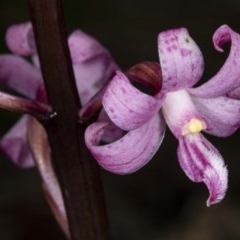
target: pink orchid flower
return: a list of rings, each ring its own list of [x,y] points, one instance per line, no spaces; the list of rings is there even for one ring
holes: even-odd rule
[[[37,165],[43,181],[43,186],[45,194],[55,216],[66,235],[69,235],[67,219],[60,188],[52,167],[50,153],[50,149],[44,128],[32,117],[24,115],[0,141],[0,145],[3,150],[15,164],[21,167],[29,167]],[[9,86],[21,95],[27,98],[41,102],[47,103],[47,99],[41,72],[31,23],[29,22],[11,26],[6,33],[6,42],[10,50],[13,54],[0,55],[0,84]],[[75,77],[79,95],[82,105],[85,105],[112,77],[118,68],[108,51],[99,43],[94,39],[80,30],[76,30],[69,36],[68,41]],[[32,58],[33,65],[22,57],[29,56]],[[2,105],[4,105],[6,100],[1,92],[1,97]],[[12,102],[16,103],[20,100],[13,96],[11,98]]]
[[[226,137],[234,133],[240,125],[240,75],[240,35],[224,24],[213,34],[213,42],[216,50],[222,52],[222,45],[231,41],[231,47],[229,55],[225,63],[216,75],[199,87],[192,88],[200,79],[203,73],[204,65],[202,53],[185,28],[177,29],[161,32],[158,37],[158,46],[162,79],[162,88],[153,96],[146,94],[133,86],[126,74],[118,71],[108,86],[103,96],[103,106],[112,122],[127,132],[123,137],[114,142],[104,145],[100,145],[101,137],[107,124],[103,122],[97,122],[90,125],[86,130],[85,139],[87,146],[100,165],[107,170],[119,174],[127,174],[135,171],[147,164],[158,149],[164,137],[165,127],[167,125],[179,142],[177,153],[179,163],[184,172],[192,181],[205,183],[209,191],[209,197],[207,201],[207,206],[221,201],[225,195],[227,187],[228,172],[219,151],[200,133],[203,131],[216,136]]]
[[[6,43],[13,54],[0,55],[0,83],[6,85],[28,98],[42,101],[46,101],[45,92],[39,64],[38,57],[35,45],[34,36],[31,24],[29,22],[12,26],[7,30],[6,37]],[[83,105],[87,103],[91,97],[99,91],[102,87],[113,75],[116,69],[118,68],[107,50],[100,45],[96,40],[79,30],[77,30],[71,34],[68,40],[73,67],[80,98]],[[22,167],[29,167],[35,164],[29,150],[26,136],[27,128],[27,116],[23,116],[19,121],[2,139],[0,143],[2,148],[9,157],[18,165]],[[19,56],[31,56],[34,64],[32,64]]]

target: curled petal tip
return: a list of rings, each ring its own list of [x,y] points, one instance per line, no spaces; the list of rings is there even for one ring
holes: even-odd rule
[[[19,55],[26,56],[37,53],[36,52],[36,48],[33,31],[32,26],[30,22],[26,22],[26,23],[17,24],[10,27],[8,29],[6,33],[5,39],[9,49],[14,53]]]
[[[224,25],[217,29],[213,36],[213,41],[215,49],[221,52],[223,51],[222,47],[226,42],[231,42],[230,52],[228,57],[222,67],[215,76],[214,76],[208,81],[199,87],[190,89],[191,93],[196,96],[208,98],[218,97],[219,96],[224,95],[240,86],[240,70],[239,72],[240,64],[239,58],[240,52],[240,35],[236,32],[232,30],[228,25]]]
[[[74,64],[78,64],[91,59],[95,57],[100,54],[104,54],[108,55],[108,51],[96,40],[82,31],[80,30],[76,30],[69,36],[68,41],[71,56],[73,63]]]
[[[215,32],[213,36],[213,41],[214,47],[217,51],[222,52],[224,51],[222,47],[222,44],[223,46],[225,42],[230,41],[230,31],[232,31],[232,29],[227,25],[223,25],[219,27]]]
[[[97,122],[91,125],[86,129],[85,136],[85,141],[88,148],[95,158],[100,165],[105,169],[113,173],[120,174],[128,174],[136,171],[148,163],[157,150],[161,143],[164,136],[165,128],[165,123],[162,117],[163,116],[155,115],[152,119],[141,127],[137,129],[131,131],[127,133],[123,137],[112,143],[100,146],[99,144],[101,137],[104,132],[105,123]]]
[[[209,197],[207,201],[207,206],[220,202],[224,198],[227,188],[228,177],[228,173],[227,169],[224,165],[223,159],[217,149],[200,134],[190,134],[180,138],[179,137],[178,157],[180,165],[187,176],[194,182],[201,182],[205,183],[209,191]]]
[[[97,121],[102,122],[106,122],[106,124],[104,130],[104,135],[103,133],[102,138],[103,142],[110,143],[115,141],[121,138],[125,133],[122,129],[118,128],[115,124],[112,123],[105,111],[102,110],[100,113]]]
[[[226,166],[220,165],[221,166],[216,166],[217,170],[217,172],[211,169],[207,169],[205,173],[205,178],[203,181],[207,186],[210,194],[206,203],[206,204],[208,207],[212,205],[220,202],[225,196],[227,188],[227,184],[228,178],[227,180],[228,172]]]
[[[116,74],[109,84],[106,91],[103,96],[103,101],[102,101],[104,109],[107,113],[112,122],[122,129],[127,131],[132,130],[138,128],[144,124],[152,118],[157,112],[162,104],[163,98],[159,99],[155,97],[148,95],[142,92],[133,86],[127,76],[119,71],[117,71]]]

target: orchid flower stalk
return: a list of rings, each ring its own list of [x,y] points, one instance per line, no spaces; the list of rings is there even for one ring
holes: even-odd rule
[[[155,93],[151,95],[144,93],[132,84],[128,74],[118,71],[109,84],[103,96],[102,102],[104,110],[115,125],[127,132],[122,138],[104,145],[100,145],[106,124],[100,121],[94,123],[88,127],[85,133],[85,140],[88,147],[100,165],[107,170],[119,174],[128,174],[136,171],[148,163],[159,147],[164,137],[166,124],[179,142],[177,152],[179,164],[191,181],[205,183],[209,191],[207,206],[217,203],[224,198],[227,188],[228,172],[220,152],[202,135],[202,131],[217,136],[225,137],[234,133],[240,127],[240,105],[238,88],[240,87],[240,35],[232,30],[229,26],[223,25],[213,34],[213,41],[215,49],[221,52],[223,43],[231,42],[231,49],[227,60],[217,74],[204,84],[198,87],[193,87],[201,78],[204,67],[204,60],[200,50],[185,28],[175,29],[161,32],[158,37],[158,47],[160,63],[158,74],[161,81],[157,86],[155,83]],[[144,82],[145,76],[139,72],[138,77]],[[154,72],[151,66],[149,72]]]

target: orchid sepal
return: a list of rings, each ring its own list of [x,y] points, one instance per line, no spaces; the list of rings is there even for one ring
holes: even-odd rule
[[[231,42],[231,46],[229,55],[227,59],[222,67],[217,74],[207,81],[207,82],[200,86],[189,90],[191,94],[200,97],[207,98],[211,98],[220,96],[224,95],[240,86],[240,58],[239,60],[240,52],[240,35],[234,31],[227,25],[221,25],[216,31],[213,36],[213,40],[214,46],[216,50],[222,52],[222,45],[228,42]]]

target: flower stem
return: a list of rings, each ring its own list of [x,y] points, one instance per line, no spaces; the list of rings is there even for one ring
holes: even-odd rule
[[[100,176],[98,167],[86,149],[84,141],[84,134],[85,126],[78,123],[78,112],[80,108],[80,103],[78,95],[68,48],[66,39],[66,35],[63,16],[62,4],[60,0],[28,0],[30,13],[35,35],[43,75],[50,104],[57,115],[48,122],[45,126],[49,139],[51,148],[53,165],[61,187],[67,213],[71,237],[72,240],[104,240],[108,239],[108,230],[106,212]]]

